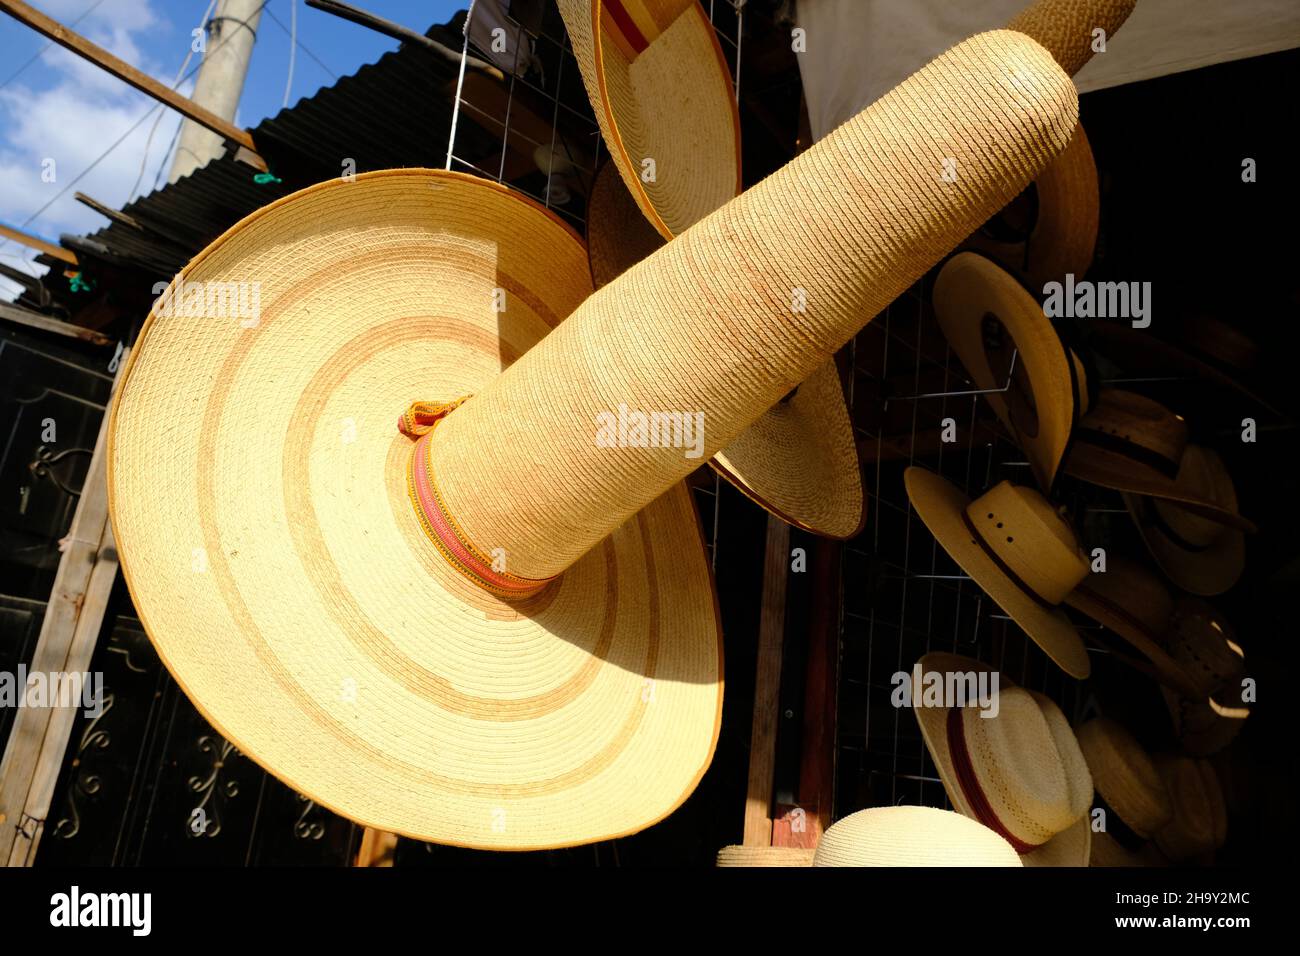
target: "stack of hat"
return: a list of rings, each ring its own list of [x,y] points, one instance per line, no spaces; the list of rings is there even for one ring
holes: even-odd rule
[[[1093,866],[1157,866],[1161,860],[1149,840],[1172,819],[1173,809],[1164,781],[1151,758],[1136,739],[1122,726],[1109,718],[1097,717],[1083,724],[1078,731],[1077,738],[1096,790],[1091,860]]]

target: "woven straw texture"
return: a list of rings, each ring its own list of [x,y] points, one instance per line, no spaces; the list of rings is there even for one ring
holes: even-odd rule
[[[777,404],[709,461],[713,468],[759,505],[791,524],[829,537],[846,538],[856,535],[865,520],[865,501],[853,428],[833,358],[802,383],[793,398]],[[664,244],[640,212],[611,162],[597,174],[588,209],[588,244],[594,284],[598,290]]]
[[[182,274],[190,282],[260,282],[261,316],[254,328],[216,316],[151,315],[126,374],[110,431],[109,489],[115,530],[132,596],[161,658],[207,719],[246,755],[316,802],[366,825],[438,842],[507,849],[569,845],[636,831],[670,813],[693,788],[711,759],[721,707],[720,639],[707,559],[689,491],[675,486],[537,596],[507,605],[457,575],[424,535],[408,498],[405,475],[413,444],[396,430],[398,416],[412,400],[476,394],[591,293],[585,247],[557,218],[500,186],[455,173],[399,170],[321,184],[260,210],[215,241]],[[524,469],[512,482],[548,486],[557,476]],[[505,311],[493,308],[496,291],[504,290]],[[483,467],[472,447],[466,465]]]
[[[739,846],[735,845],[722,848],[717,854],[716,865],[721,868],[744,867],[806,867],[812,865],[815,850],[803,848],[766,846],[762,847]]]
[[[817,867],[974,866],[1021,866],[1021,860],[1009,843],[993,831],[959,814],[931,807],[911,806],[893,806],[861,810],[836,822],[821,836],[812,864]]]
[[[795,160],[597,292],[541,344],[458,410],[434,433],[431,451],[446,500],[471,541],[486,552],[504,547],[514,573],[535,579],[558,573],[697,465],[675,448],[597,448],[592,424],[622,404],[645,410],[703,412],[706,423],[704,458],[714,455],[819,366],[860,328],[1020,189],[1065,145],[1077,117],[1074,87],[1043,49],[1019,34],[1002,31],[980,35],[953,48]],[[794,289],[806,292],[807,311],[790,311]],[[944,158],[956,159],[957,182],[943,181]]]
[[[1049,494],[1077,416],[1072,365],[1062,342],[1033,295],[993,261],[965,251],[949,259],[935,280],[933,299],[938,324],[977,388],[986,391],[985,399],[1027,456],[1040,489]],[[990,317],[1001,325],[996,372],[986,336]],[[994,390],[1007,388],[1013,354],[1015,359],[1014,375],[1007,393]]]
[[[1083,724],[1077,732],[1078,741],[1085,758],[1097,792],[1134,833],[1145,839],[1169,820],[1172,810],[1168,794],[1151,758],[1129,731],[1109,718],[1097,717]]]
[[[740,189],[740,129],[731,76],[714,31],[698,0],[557,0],[600,130],[623,180],[647,218],[666,240],[674,237],[736,195]],[[643,181],[643,160],[654,159],[654,181]],[[642,50],[626,40],[629,31],[649,42]]]
[[[1016,687],[1000,674],[997,717],[980,717],[977,708],[969,704],[960,715],[973,773],[988,804],[1006,833],[1036,848],[1020,856],[1025,866],[1086,866],[1090,855],[1090,830],[1086,816],[1093,794],[1092,780],[1068,720],[1048,697]],[[949,743],[949,708],[918,707],[914,710],[925,742],[955,809],[970,818],[978,819],[971,802],[964,792]],[[970,658],[937,651],[920,658],[922,672],[988,673],[993,669]]]
[[[1030,36],[1051,52],[1063,69],[1073,77],[1093,56],[1093,29],[1104,29],[1108,41],[1127,19],[1136,5],[1136,0],[1039,0],[1012,19],[1007,28]]]

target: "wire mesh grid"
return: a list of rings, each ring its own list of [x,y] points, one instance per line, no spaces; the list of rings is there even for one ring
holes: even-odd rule
[[[914,463],[938,472],[973,497],[1005,478],[1027,485],[1033,482],[1024,454],[1001,432],[988,406],[950,351],[932,313],[929,276],[911,288],[864,328],[850,345],[848,397],[870,497],[868,522],[863,532],[845,546],[841,575],[840,665],[837,695],[835,818],[866,807],[899,804],[950,806],[911,709],[893,706],[894,674],[908,672],[929,651],[947,651],[976,659],[999,669],[1004,679],[1049,695],[1071,716],[1086,704],[1086,687],[1060,671],[952,561],[909,505],[902,473]],[[1096,627],[1079,625],[1091,653],[1108,652],[1096,639]]]

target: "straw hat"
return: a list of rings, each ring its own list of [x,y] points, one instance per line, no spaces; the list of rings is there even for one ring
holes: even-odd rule
[[[952,257],[937,274],[933,294],[935,313],[945,337],[978,388],[1027,457],[1040,489],[1049,493],[1079,413],[1080,396],[1087,395],[1072,355],[1068,352],[1035,298],[1014,278],[988,258],[965,251]]]
[[[733,845],[724,847],[717,853],[716,866],[720,868],[751,867],[808,867],[813,865],[814,850],[810,848],[767,846],[745,846]]]
[[[709,460],[713,468],[755,502],[789,523],[832,538],[855,537],[865,521],[865,498],[853,427],[833,358],[763,415],[735,441]],[[662,239],[646,222],[612,165],[608,162],[597,175],[588,207],[588,243],[594,287],[599,289],[664,244]]]
[[[1208,761],[1178,755],[1158,754],[1152,759],[1171,799],[1172,815],[1168,822],[1156,831],[1154,839],[1161,852],[1173,862],[1183,862],[1205,857],[1224,844],[1227,830],[1227,812],[1221,787],[1216,773]]]
[[[980,866],[1021,866],[1022,861],[1010,844],[999,834],[975,821],[950,811],[924,806],[888,806],[858,811],[837,821],[822,836],[816,848],[813,867]]]
[[[712,26],[698,0],[559,0],[558,4],[601,132],[621,177],[647,219],[665,239],[671,239],[740,192],[740,124],[730,71]],[[653,162],[652,177],[645,163]]]
[[[1001,674],[997,714],[991,718],[983,715],[978,706],[914,708],[927,747],[955,809],[1005,838],[1029,866],[1087,866],[1090,838],[1087,814],[1093,794],[1092,782],[1069,723],[1056,705],[1046,696],[1014,686]],[[944,652],[924,655],[918,665],[923,672],[989,673],[993,669],[977,661]]]
[[[1118,654],[1125,662],[1145,672],[1167,687],[1174,688],[1185,694],[1198,695],[1197,686],[1179,663],[1171,657],[1165,646],[1166,634],[1172,623],[1175,600],[1164,581],[1144,564],[1118,555],[1108,557],[1106,572],[1091,572],[1065,599],[1064,603],[1086,615],[1120,637],[1141,654],[1141,658]]]
[[[1096,791],[1096,805],[1105,810],[1105,829],[1094,834],[1092,865],[1140,865],[1152,859],[1143,845],[1172,817],[1172,806],[1163,782],[1149,755],[1125,728],[1109,718],[1097,717],[1083,724],[1077,732],[1078,743],[1091,773]]]
[[[915,465],[904,472],[905,487],[913,507],[946,552],[1066,673],[1081,679],[1090,675],[1090,662],[1082,639],[1059,605],[1088,574],[1089,565],[1069,524],[1038,491],[1003,481],[973,501],[947,480]]]
[[[260,306],[254,322],[153,311],[122,382],[108,433],[110,510],[131,594],[160,656],[209,721],[243,752],[309,798],[360,823],[421,839],[489,848],[540,848],[607,839],[652,825],[682,803],[709,764],[718,730],[722,686],[717,611],[696,516],[682,481],[699,462],[663,441],[602,441],[602,419],[623,404],[652,413],[705,414],[704,459],[726,445],[1018,190],[1062,148],[1078,113],[1074,88],[1042,49],[1016,33],[990,32],[956,46],[812,149],[586,300],[590,277],[583,244],[554,218],[501,187],[449,172],[400,170],[320,184],[258,210],[203,251],[176,280],[258,285]],[[967,172],[957,190],[904,156],[955,156]],[[779,305],[794,284],[808,289],[810,309],[794,316]],[[878,231],[878,209],[915,209]],[[832,216],[798,215],[834,196]]]
[[[1242,531],[1254,532],[1253,524],[1198,487],[1176,481],[1188,446],[1188,428],[1184,419],[1157,402],[1142,395],[1119,389],[1102,389],[1095,404],[1075,429],[1071,448],[1063,466],[1066,473],[1092,484],[1180,504],[1181,509]]]
[[[1234,585],[1244,569],[1245,557],[1244,532],[1168,500],[1124,492],[1123,500],[1146,546],[1160,567],[1178,587],[1193,594],[1211,596],[1223,593]],[[1190,443],[1183,452],[1175,481],[1179,493],[1198,501],[1214,503],[1220,512],[1235,514],[1239,510],[1235,488],[1225,465],[1216,452]]]
[[[1247,676],[1244,654],[1230,625],[1224,617],[1206,602],[1193,598],[1182,598],[1176,605],[1163,641],[1171,657],[1188,675],[1195,689],[1189,693],[1180,693],[1169,688],[1161,689],[1173,721],[1175,733],[1184,751],[1197,756],[1206,756],[1223,749],[1240,733],[1251,710],[1242,700],[1242,682]]]
[[[1066,149],[1016,202],[967,240],[967,245],[992,256],[1032,289],[1041,290],[1046,282],[1063,278],[1069,272],[1080,278],[1091,266],[1099,228],[1099,189],[1097,169],[1088,139],[1080,123]],[[1093,57],[1093,30],[1101,28],[1109,39],[1120,29],[1133,9],[1137,0],[1037,0],[1015,17],[1007,26],[1033,38],[1047,49],[1068,74],[1074,75]]]
[[[846,816],[825,831],[815,850],[778,847],[724,847],[717,856],[718,867],[871,867],[1022,866],[1022,859],[1002,836],[977,822],[950,811],[925,806],[891,806],[865,809]]]
[[[1035,182],[1029,191],[968,239],[965,245],[993,258],[1031,289],[1042,290],[1045,284],[1071,274],[1081,278],[1091,267],[1099,228],[1099,191],[1097,168],[1087,137],[1080,123],[1065,151]]]

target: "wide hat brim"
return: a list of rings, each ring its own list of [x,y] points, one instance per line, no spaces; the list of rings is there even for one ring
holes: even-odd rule
[[[1252,533],[1257,530],[1253,522],[1212,500],[1189,493],[1177,483],[1176,479],[1161,474],[1118,451],[1076,440],[1071,445],[1062,465],[1062,470],[1071,476],[1095,485],[1119,491],[1168,501],[1206,518],[1242,532]]]
[[[1067,147],[1040,175],[1033,185],[1037,196],[1037,217],[1027,238],[1022,241],[1007,241],[995,238],[982,229],[969,238],[964,245],[991,257],[1031,288],[1040,290],[1046,282],[1063,280],[1067,273],[1081,279],[1091,266],[1098,236],[1100,216],[1100,194],[1096,164],[1083,126],[1079,123]]]
[[[634,0],[559,0],[559,6],[601,135],[622,178],[646,218],[665,239],[672,238],[737,195],[741,188],[740,120],[730,70],[714,30],[698,0],[671,0],[645,3]],[[653,176],[647,176],[646,160],[653,160]]]
[[[1147,549],[1161,569],[1176,586],[1197,596],[1216,596],[1229,590],[1240,578],[1245,566],[1245,534],[1227,525],[1208,547],[1201,550],[1190,550],[1172,540],[1161,528],[1150,512],[1153,506],[1149,498],[1129,493],[1122,493],[1123,501]],[[1237,507],[1234,493],[1231,508]]]
[[[984,257],[970,252],[957,254],[947,262],[934,282],[934,311],[947,341],[1002,424],[1026,454],[1038,485],[1046,493],[1050,492],[1078,416],[1079,385],[1071,358],[1036,299],[999,265]],[[1000,321],[1016,350],[1016,363],[1027,377],[1037,425],[1032,435],[1017,427],[1005,392],[1008,382],[991,368],[984,340],[983,324],[988,315]]]
[[[712,467],[754,502],[793,526],[830,538],[847,539],[859,533],[866,519],[865,496],[853,427],[834,359],[830,359],[786,400],[775,405],[709,461]],[[587,229],[592,278],[596,288],[602,288],[664,243],[644,219],[612,165],[607,163],[596,176],[588,208]]]
[[[913,707],[923,738],[954,808],[965,816],[978,819],[963,795],[948,744],[948,721],[951,707]],[[1032,852],[1020,856],[1025,866],[1087,866],[1091,848],[1091,832],[1088,815],[1084,814],[1072,825]],[[943,652],[933,652],[922,657],[919,664],[923,672],[972,671],[979,673],[992,673],[993,668],[975,660]],[[1005,688],[1015,686],[1003,673],[999,673],[999,686]]]
[[[971,499],[953,484],[933,473],[918,467],[910,467],[905,471],[904,480],[909,499],[920,517],[942,547],[985,593],[989,595],[1034,642],[1067,674],[1080,679],[1088,677],[1091,670],[1090,661],[1083,640],[1064,612],[1057,608],[1046,609],[1011,579],[972,539],[963,517]]]
[[[686,799],[709,765],[719,730],[722,686],[718,612],[698,517],[685,485],[674,486],[538,594],[506,603],[462,578],[428,541],[408,498],[406,468],[413,445],[397,431],[398,417],[413,400],[448,400],[477,392],[559,323],[591,291],[585,247],[559,219],[503,187],[455,172],[396,170],[323,183],[266,206],[227,231],[185,268],[178,283],[259,283],[260,315],[255,322],[155,309],[144,327],[113,408],[108,450],[110,507],[124,573],[146,630],[166,666],[206,719],[244,754],[313,801],[362,824],[423,840],[481,848],[526,849],[580,844],[635,832],[665,817]]]

